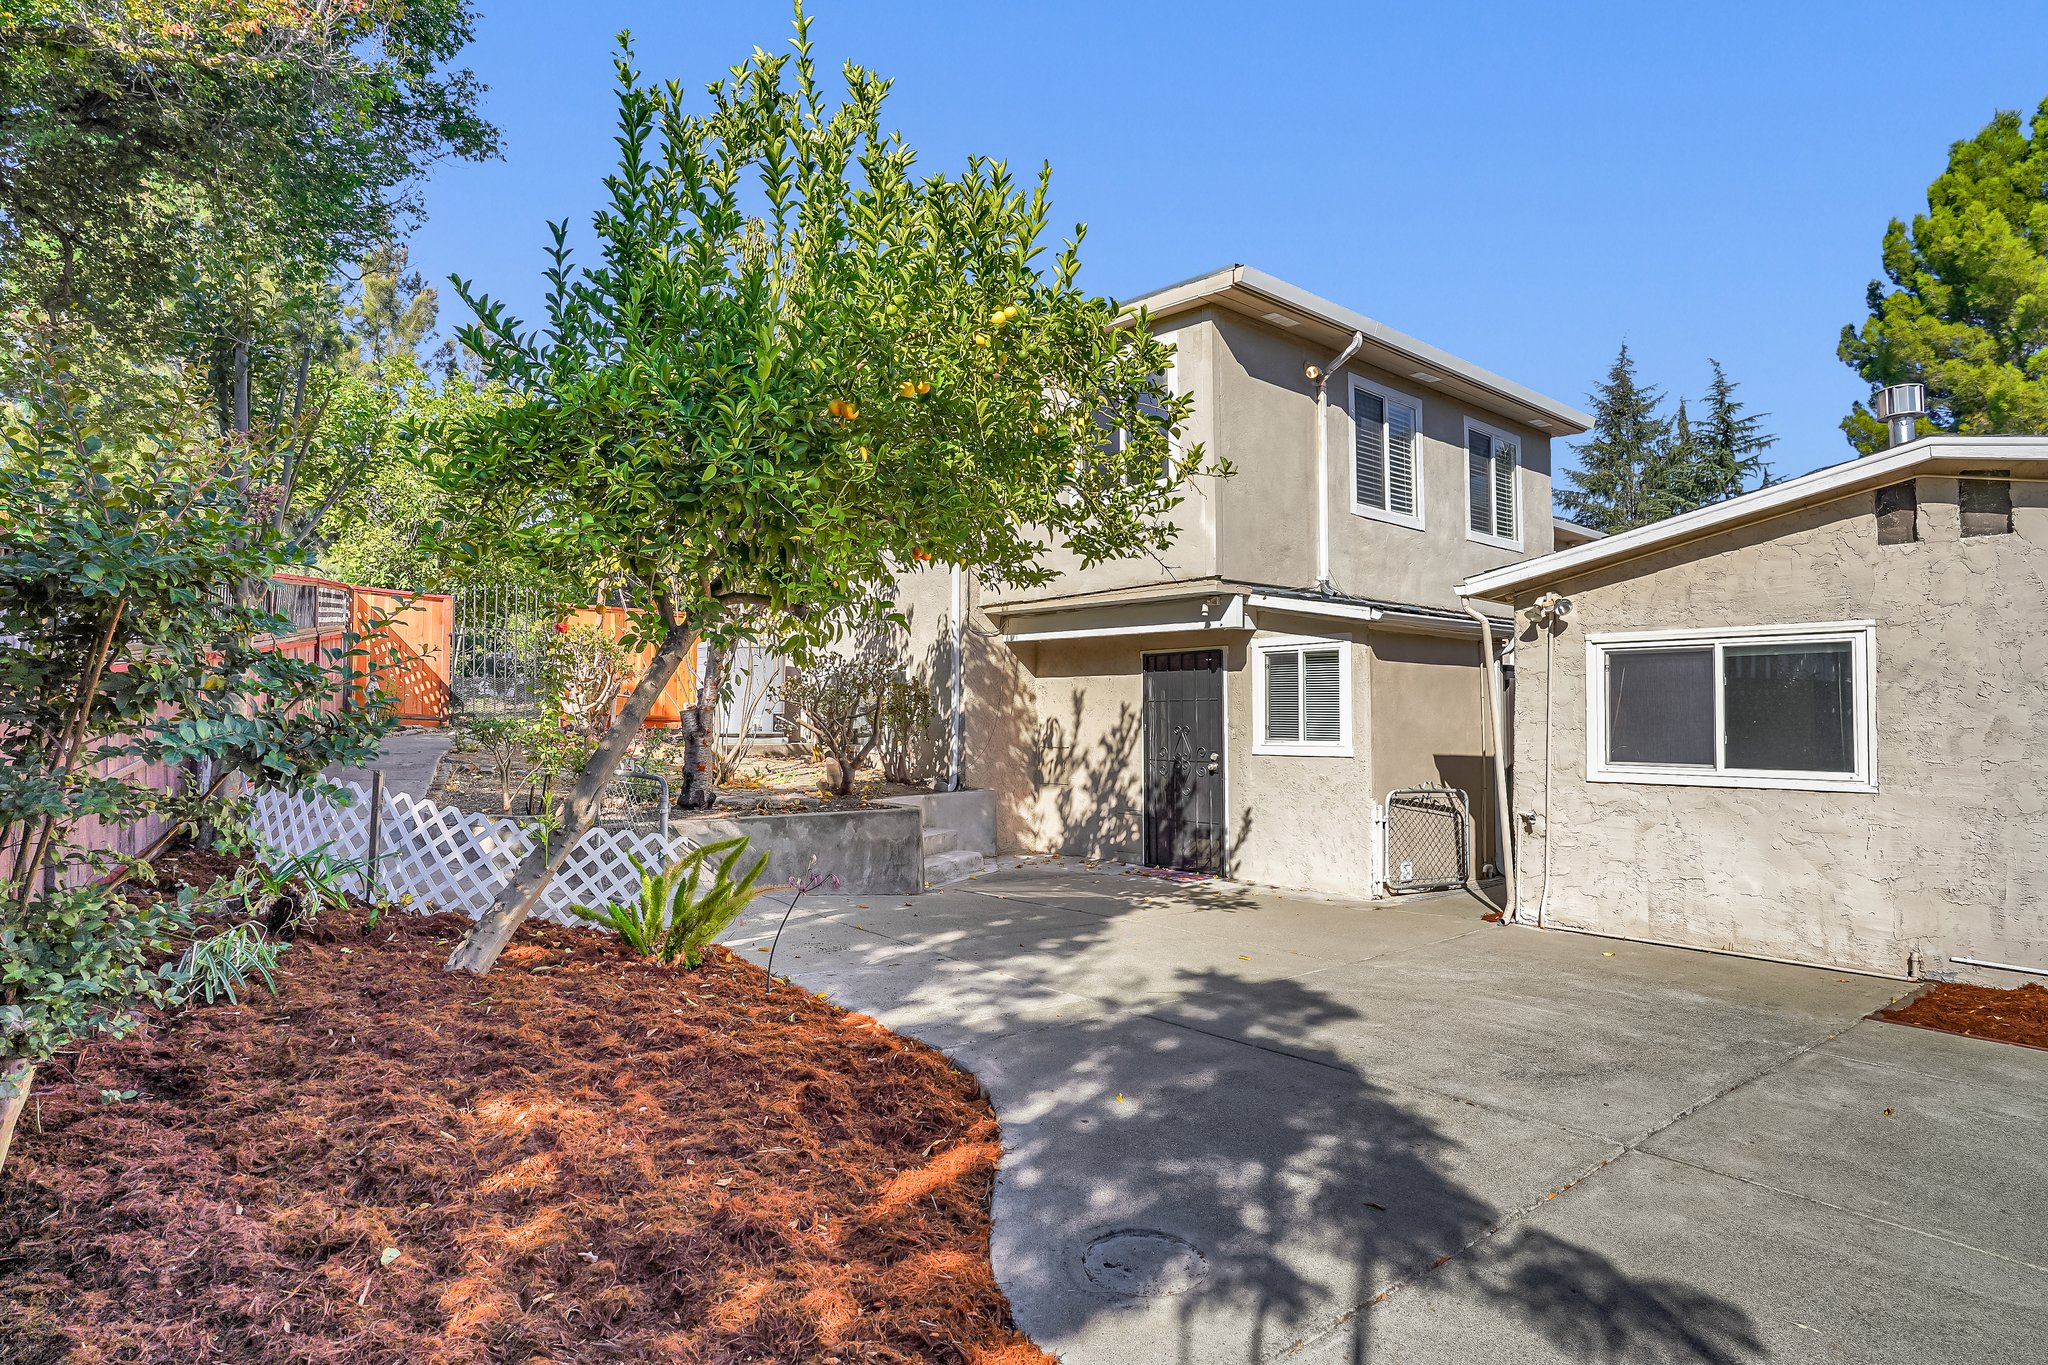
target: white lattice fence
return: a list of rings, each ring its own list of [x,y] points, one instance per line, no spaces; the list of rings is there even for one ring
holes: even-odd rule
[[[410,893],[416,906],[481,916],[532,845],[532,838],[512,819],[480,815],[402,793],[386,793],[380,827],[379,890],[387,899]],[[584,835],[544,893],[534,915],[563,924],[583,923],[568,911],[572,904],[595,905],[631,899],[638,893],[638,877],[631,860],[635,855],[650,866],[661,866],[688,847],[688,842],[672,835],[666,850],[655,832],[599,828]],[[287,854],[301,854],[328,842],[337,856],[360,860],[368,850],[368,793],[357,783],[347,783],[355,798],[346,808],[322,796],[265,792],[257,796],[253,824],[262,841]]]

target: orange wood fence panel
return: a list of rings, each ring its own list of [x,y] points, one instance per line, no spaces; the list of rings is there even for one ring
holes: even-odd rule
[[[671,727],[680,724],[683,711],[695,701],[697,672],[696,650],[691,650],[658,698],[646,721],[648,727]],[[623,637],[629,625],[629,612],[617,607],[594,607],[574,610],[570,619],[574,625],[600,625],[615,639]],[[634,653],[635,670],[626,682],[615,705],[615,712],[623,709],[627,697],[637,683],[641,671],[653,656],[651,645]]]
[[[350,624],[367,655],[365,660],[377,684],[397,698],[399,720],[406,724],[441,725],[447,721],[452,647],[453,597],[448,595],[351,587]],[[359,698],[368,690],[364,684],[357,685]]]

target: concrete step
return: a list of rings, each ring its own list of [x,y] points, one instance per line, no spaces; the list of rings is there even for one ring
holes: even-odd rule
[[[962,841],[958,832],[950,829],[927,828],[922,831],[922,853],[927,859],[934,855],[953,851],[961,847]]]
[[[924,880],[928,888],[960,880],[983,870],[987,864],[986,858],[979,852],[957,849],[929,855],[924,860]]]

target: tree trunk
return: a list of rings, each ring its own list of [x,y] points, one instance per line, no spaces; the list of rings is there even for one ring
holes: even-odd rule
[[[718,789],[710,755],[723,687],[723,677],[729,650],[711,645],[706,651],[706,665],[698,684],[694,701],[681,718],[684,746],[684,782],[679,804],[685,809],[709,809],[717,803]]]
[[[604,790],[611,781],[659,695],[673,677],[694,642],[685,623],[672,623],[622,710],[582,772],[564,807],[562,826],[526,856],[492,906],[460,940],[446,963],[447,970],[465,970],[479,975],[488,972],[583,834],[595,824]]]
[[[0,1065],[0,1170],[4,1170],[18,1118],[25,1107],[29,1096],[34,1072],[34,1064],[24,1059],[17,1058]]]

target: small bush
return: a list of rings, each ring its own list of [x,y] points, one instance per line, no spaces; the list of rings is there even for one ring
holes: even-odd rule
[[[634,671],[632,654],[607,630],[593,623],[565,624],[543,630],[540,680],[546,707],[559,713],[567,723],[594,744],[611,725],[617,702]]]
[[[633,860],[640,877],[640,895],[635,901],[598,907],[572,906],[572,912],[584,920],[614,930],[634,953],[671,965],[679,958],[691,969],[701,965],[703,948],[729,925],[751,901],[769,889],[755,885],[766,866],[767,855],[761,855],[744,875],[734,875],[750,841],[743,836],[698,846],[657,874],[637,859]],[[711,871],[710,885],[699,890],[710,859],[723,853]]]
[[[291,945],[270,939],[254,923],[242,923],[191,943],[179,958],[160,967],[165,1003],[178,1007],[198,1000],[209,1005],[222,995],[232,1003],[240,1003],[239,989],[245,988],[252,977],[259,978],[267,990],[276,993],[274,974],[282,954]]]

